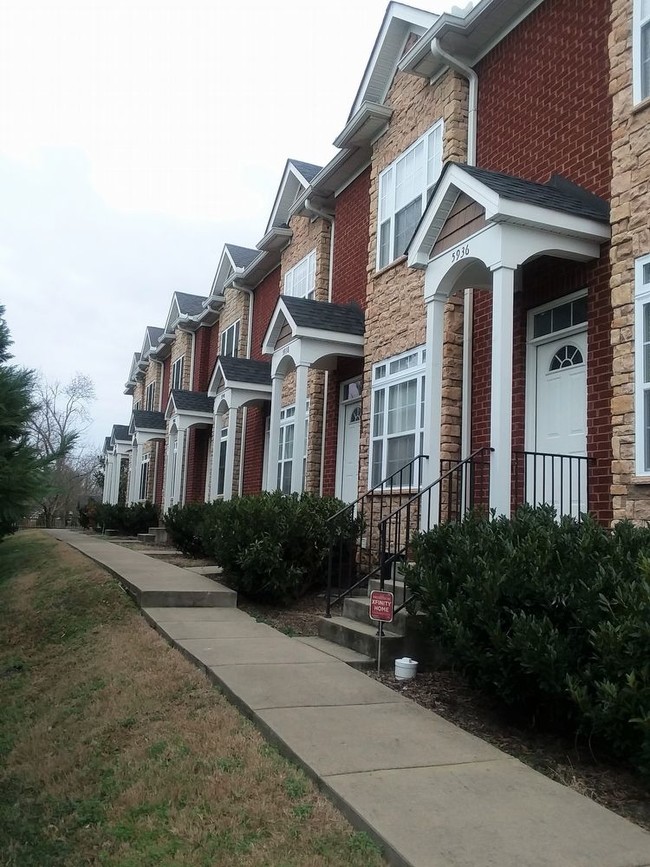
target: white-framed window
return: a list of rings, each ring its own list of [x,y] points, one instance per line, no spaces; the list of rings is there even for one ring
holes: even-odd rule
[[[147,499],[148,484],[149,480],[150,460],[150,454],[146,454],[142,458],[140,470],[139,491],[138,500],[143,501]]]
[[[635,267],[635,406],[636,476],[650,476],[650,255],[636,260]]]
[[[228,426],[221,428],[219,446],[219,458],[217,484],[216,495],[218,497],[223,497],[225,486],[225,470],[228,442]]]
[[[425,348],[420,347],[376,364],[373,368],[371,432],[371,486],[375,486],[398,471],[417,455],[422,453],[423,445],[424,411],[425,392],[424,388]],[[395,477],[392,481],[392,486],[412,487],[417,483],[417,472],[415,467],[412,474],[408,472],[401,478]]]
[[[133,410],[136,411],[140,410],[140,401],[135,401],[133,406]]]
[[[280,422],[278,456],[277,488],[287,494],[291,492],[291,480],[294,452],[295,426],[295,406],[291,405],[282,409],[280,415]],[[306,418],[303,447],[303,460],[302,487],[304,491],[306,471],[306,461],[308,437],[309,411],[309,399],[306,403]]]
[[[633,95],[635,103],[650,97],[650,0],[634,0],[633,19]]]
[[[238,357],[238,353],[240,332],[240,320],[237,321],[224,330],[221,335],[221,356],[227,356]]]
[[[173,363],[171,371],[171,388],[174,390],[179,390],[183,388],[184,359],[183,355]]]
[[[430,193],[442,170],[442,155],[443,123],[441,119],[415,142],[379,175],[379,198],[377,256],[377,270],[385,267],[405,252],[426,205]]]
[[[283,292],[284,294],[302,298],[313,299],[315,294],[315,275],[316,251],[313,250],[285,274],[283,285]]]
[[[145,407],[147,411],[154,411],[155,405],[155,382],[152,382],[147,386],[145,394]]]

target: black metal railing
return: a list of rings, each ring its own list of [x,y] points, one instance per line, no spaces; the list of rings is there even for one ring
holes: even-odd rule
[[[379,548],[378,525],[384,516],[393,512],[399,503],[412,496],[414,489],[418,490],[421,483],[424,455],[418,455],[406,464],[331,517],[328,522],[334,538],[330,546],[328,569],[326,616],[330,618],[332,606],[339,604],[371,578],[379,574],[380,564],[377,552]],[[354,519],[358,525],[353,541],[343,539],[336,535],[336,528],[345,518]]]
[[[588,510],[588,494],[591,457],[527,451],[514,451],[513,456],[513,481],[515,506],[525,502],[534,505],[549,504],[555,508],[558,518],[570,516],[579,521]]]
[[[489,509],[489,489],[491,448],[485,447],[477,450],[463,461],[442,460],[440,477],[416,493],[380,521],[378,526],[380,550],[380,586],[382,590],[389,584],[395,595],[398,566],[409,560],[411,540],[414,532],[429,530],[434,524],[461,520],[470,509],[477,508]],[[403,609],[411,600],[404,595],[403,602],[395,608],[395,613]]]

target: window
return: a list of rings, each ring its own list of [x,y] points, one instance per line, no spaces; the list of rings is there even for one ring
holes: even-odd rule
[[[539,338],[578,325],[587,321],[587,297],[583,296],[576,299],[536,314],[533,318],[533,338]]]
[[[155,403],[155,382],[153,382],[148,385],[146,389],[145,406],[147,411],[153,411]]]
[[[425,350],[421,347],[373,366],[372,417],[371,482],[373,487],[397,472],[423,450],[424,408],[424,374]],[[411,487],[416,483],[416,477],[406,474],[403,478],[397,477],[391,482],[395,486]]]
[[[639,102],[650,97],[650,0],[635,0],[633,18],[633,81],[634,101]]]
[[[637,476],[650,475],[650,255],[636,261],[635,272],[635,337],[636,341],[635,354],[635,384],[636,448],[636,472]]]
[[[223,426],[220,433],[218,473],[216,495],[218,497],[223,497],[225,485],[225,468],[227,452],[227,444],[228,428]]]
[[[316,255],[315,250],[311,252],[286,273],[284,277],[284,286],[283,290],[284,294],[302,298],[314,299],[315,291],[315,269]]]
[[[173,363],[171,371],[172,389],[183,389],[184,358],[183,355]]]
[[[377,264],[378,269],[385,267],[405,252],[426,205],[427,200],[442,170],[442,139],[443,123],[439,121],[392,164],[381,173],[379,179],[379,198]]]
[[[149,477],[150,459],[150,455],[147,454],[143,456],[141,464],[140,472],[139,493],[138,498],[141,502],[147,499]]]
[[[133,406],[133,410],[137,412],[140,408],[140,401],[135,401]]]
[[[291,493],[291,478],[294,452],[295,414],[295,406],[290,406],[282,409],[280,415],[278,458],[277,488],[285,493]],[[306,419],[303,449],[303,462],[302,485],[303,491],[305,483],[309,412],[309,401],[306,403]]]
[[[221,337],[221,356],[227,356],[238,357],[239,340],[240,332],[240,321],[238,320],[223,331]]]

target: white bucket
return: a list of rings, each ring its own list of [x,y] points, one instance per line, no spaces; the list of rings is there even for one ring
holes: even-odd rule
[[[417,670],[418,662],[408,657],[395,660],[395,678],[398,680],[407,680],[412,679],[415,677]]]

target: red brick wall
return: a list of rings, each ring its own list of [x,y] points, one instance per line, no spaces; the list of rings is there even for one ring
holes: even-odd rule
[[[210,434],[209,429],[192,427],[188,430],[187,475],[185,502],[203,502],[205,498],[208,447]]]
[[[578,4],[546,0],[479,63],[478,165],[542,182],[557,172],[605,198],[609,198],[611,101],[608,95],[608,0],[593,0],[587,17]],[[611,443],[609,403],[611,369],[609,275],[608,247],[604,247],[599,261],[585,264],[545,258],[523,267],[522,292],[516,295],[513,358],[513,448],[524,447],[526,313],[529,309],[581,288],[588,288],[588,454],[596,459],[590,490],[590,505],[605,522],[612,516],[609,496]],[[472,449],[489,444],[491,352],[491,292],[475,292],[473,332]],[[514,70],[517,86],[512,87]]]
[[[196,391],[207,391],[210,373],[210,348],[212,332],[216,327],[211,328],[207,327],[200,327],[195,334],[194,349],[194,361],[192,389]]]
[[[336,303],[355,303],[365,309],[367,277],[370,209],[370,166],[344,190],[336,199],[332,285],[332,301]]]
[[[264,488],[263,471],[265,428],[267,414],[264,409],[257,407],[249,407],[247,412],[245,446],[243,478],[243,494],[253,494],[258,493]]]
[[[341,384],[350,379],[363,373],[363,362],[359,359],[350,359],[340,358],[336,371],[330,373],[327,400],[327,411],[325,437],[325,456],[323,476],[323,496],[334,496],[336,488],[336,471],[339,415]]]
[[[280,292],[280,266],[263,279],[254,290],[254,303],[252,333],[251,338],[252,342],[250,356],[256,360],[270,360],[270,357],[262,354],[262,342],[278,299]]]

